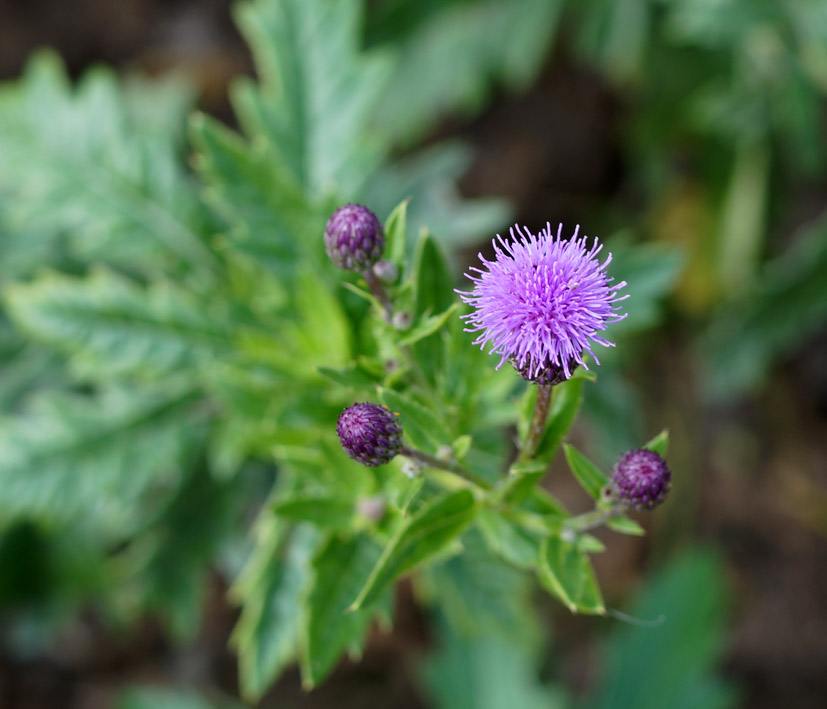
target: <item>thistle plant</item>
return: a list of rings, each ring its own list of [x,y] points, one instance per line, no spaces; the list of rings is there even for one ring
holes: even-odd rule
[[[502,202],[459,201],[450,188],[463,170],[450,146],[432,148],[413,163],[395,161],[402,128],[387,125],[421,112],[426,99],[392,76],[391,53],[359,50],[360,3],[355,0],[249,0],[236,14],[256,62],[258,80],[241,79],[232,93],[239,132],[195,111],[169,88],[142,84],[125,91],[109,71],[93,71],[74,88],[56,56],[36,56],[20,81],[0,88],[0,209],[4,368],[0,375],[0,532],[34,524],[56,559],[73,550],[65,584],[73,594],[51,606],[75,611],[94,598],[119,623],[157,613],[177,638],[196,632],[207,572],[224,575],[240,615],[233,637],[243,696],[258,699],[290,663],[297,662],[306,688],[322,683],[345,653],[357,658],[372,623],[392,623],[395,580],[409,576],[421,603],[434,605],[458,628],[472,615],[475,627],[496,629],[533,647],[539,621],[532,600],[532,577],[575,613],[604,614],[605,606],[588,557],[602,546],[588,531],[602,525],[636,535],[643,530],[627,513],[662,501],[668,482],[664,468],[638,451],[610,476],[564,441],[581,408],[586,387],[599,392],[595,351],[610,344],[625,286],[595,241],[514,227],[512,240],[495,242],[496,259],[471,272],[472,290],[455,294],[459,274],[444,257],[443,246],[487,238],[506,221]],[[560,450],[592,502],[569,511],[542,484]],[[643,259],[658,286],[630,298],[628,326],[637,307],[653,307],[677,273],[673,254]],[[525,17],[525,2],[503,3],[491,26]],[[75,567],[91,569],[89,588],[77,589]],[[666,456],[663,434],[641,448]],[[551,4],[532,2],[538,13],[551,13]],[[516,49],[511,40],[500,48],[504,58]],[[423,227],[439,223],[439,240]],[[370,120],[385,115],[384,133]]]
[[[431,251],[430,268],[448,272],[428,234],[421,236],[415,264],[398,263],[409,278],[374,301],[374,327],[380,350],[397,366],[375,389],[384,403],[359,403],[346,408],[336,424],[339,440],[350,457],[373,469],[405,456],[426,474],[413,477],[407,467],[399,467],[387,485],[389,508],[402,516],[390,523],[393,532],[349,610],[370,610],[396,577],[441,556],[452,542],[478,528],[493,554],[518,567],[535,569],[541,583],[573,612],[605,614],[605,606],[587,555],[602,545],[587,533],[602,524],[624,533],[640,533],[640,526],[625,516],[628,510],[651,509],[665,499],[671,476],[663,459],[667,437],[663,433],[644,448],[623,454],[610,477],[570,445],[563,446],[572,474],[594,500],[594,508],[572,515],[540,485],[557,450],[576,416],[584,383],[596,379],[588,363],[599,364],[592,345],[613,346],[601,333],[626,316],[617,305],[628,297],[617,293],[627,285],[608,274],[611,255],[599,260],[603,245],[578,234],[563,240],[561,224],[553,236],[550,224],[537,235],[515,224],[509,242],[498,236],[494,242],[495,260],[481,259],[486,269],[473,268],[467,276],[474,284],[472,291],[456,291],[471,310],[452,318],[458,303],[439,293],[448,289],[443,279],[430,279],[429,306],[439,301],[445,308],[439,314],[415,305],[423,297],[422,252]],[[450,421],[436,412],[452,409],[451,391],[443,371],[462,377],[451,357],[467,362],[465,349],[477,346],[499,357],[499,363],[482,363],[495,375],[507,360],[527,384],[526,405],[518,423],[519,441],[511,464],[477,466],[474,462],[474,424],[465,420]],[[335,265],[363,258],[364,248],[359,240],[339,243],[339,250],[328,254]],[[387,228],[393,239],[404,239],[405,203],[390,216]],[[406,443],[406,429],[427,444],[441,443],[436,456]],[[328,377],[354,386],[358,364],[348,370],[326,371]],[[411,310],[419,317],[400,332],[393,315]],[[485,377],[476,391],[480,401],[485,395]],[[504,370],[515,386],[521,380]],[[464,329],[451,325],[465,321]],[[471,342],[467,333],[478,334]]]

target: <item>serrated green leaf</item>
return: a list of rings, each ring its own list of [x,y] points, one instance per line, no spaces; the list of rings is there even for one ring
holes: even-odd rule
[[[655,452],[662,457],[665,458],[668,452],[669,438],[669,434],[668,430],[664,430],[645,444],[644,448]]]
[[[605,609],[593,569],[587,556],[579,551],[573,543],[556,536],[545,538],[541,549],[538,574],[541,584],[557,597],[574,613],[605,614]]]
[[[600,498],[601,491],[605,485],[609,482],[608,478],[601,470],[569,444],[564,444],[563,447],[565,456],[572,473],[583,488],[590,496],[596,500]]]
[[[367,121],[389,78],[390,63],[381,55],[358,53],[361,3],[350,0],[332,3],[325,0],[255,0],[237,5],[236,20],[253,53],[261,84],[240,81],[234,88],[233,95],[236,112],[248,136],[263,138],[275,148],[278,161],[288,167],[294,179],[308,195],[316,196],[337,191],[346,199],[355,197],[366,177],[373,173],[385,151],[385,145],[367,131]]]
[[[88,526],[95,531],[102,543],[123,539],[142,522],[141,499],[153,485],[156,490],[156,503],[174,491],[176,482],[202,443],[207,422],[196,414],[196,407],[202,396],[190,389],[169,385],[163,391],[147,390],[140,394],[109,388],[95,397],[61,394],[42,394],[33,400],[23,415],[0,419],[0,518],[6,521],[23,517],[41,519],[50,523],[70,523],[79,528]]]
[[[209,277],[219,269],[218,261],[204,241],[210,223],[179,155],[181,129],[162,131],[157,121],[146,122],[146,113],[130,110],[111,70],[96,67],[83,76],[75,90],[71,88],[60,60],[49,51],[34,56],[19,82],[0,88],[0,152],[5,156],[0,167],[0,186],[12,196],[14,223],[57,233],[69,233],[71,252],[87,260],[100,260],[153,273],[163,264],[179,272],[198,271],[201,277]]]
[[[80,373],[85,376],[157,375],[174,370],[193,370],[229,347],[228,326],[220,309],[211,308],[207,303],[198,302],[169,282],[160,282],[145,289],[110,271],[98,269],[82,280],[54,273],[45,275],[29,284],[17,284],[6,287],[5,300],[10,315],[17,325],[36,338],[52,345],[69,355]]]
[[[300,659],[303,684],[308,689],[316,686],[333,668],[343,652],[347,650],[360,653],[364,644],[365,634],[373,618],[378,612],[389,622],[392,602],[388,592],[379,601],[379,608],[369,607],[353,611],[347,609],[378,559],[382,550],[378,543],[364,534],[348,539],[331,538],[313,559],[311,586],[305,601],[305,618],[302,633],[303,650]]]
[[[190,121],[190,134],[196,149],[195,166],[206,186],[204,200],[230,225],[226,235],[235,250],[250,257],[286,282],[291,282],[295,272],[294,265],[300,252],[307,252],[314,239],[323,233],[325,216],[307,202],[298,183],[289,175],[268,146],[258,149],[248,144],[238,135],[216,121],[201,114],[195,114]]]
[[[440,497],[423,507],[402,526],[385,549],[351,608],[356,609],[368,606],[375,601],[390,584],[411,569],[438,554],[461,534],[475,518],[478,508],[473,496],[469,490],[461,490]]]
[[[297,522],[310,522],[321,528],[340,530],[348,529],[354,521],[354,502],[338,498],[315,496],[291,496],[277,502],[273,507],[273,513],[280,517]]]
[[[239,657],[239,678],[242,694],[251,701],[257,701],[296,655],[299,636],[300,615],[297,611],[307,579],[309,567],[317,544],[317,534],[310,525],[301,525],[291,533],[283,558],[278,554],[283,542],[281,529],[276,519],[271,516],[259,523],[256,548],[234,589],[234,595],[242,604],[241,614],[231,639]]]

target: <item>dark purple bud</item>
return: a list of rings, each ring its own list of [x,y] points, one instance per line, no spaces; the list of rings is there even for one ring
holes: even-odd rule
[[[523,365],[521,367],[516,357],[511,356],[510,360],[513,367],[525,380],[542,385],[557,385],[567,380],[578,366],[578,362],[574,359],[570,359],[568,363],[568,375],[562,366],[547,362],[543,365],[539,366],[535,365],[530,355],[526,354]]]
[[[635,509],[651,509],[663,502],[670,487],[671,475],[664,459],[655,452],[644,449],[628,451],[620,457],[613,470],[610,484],[612,497],[620,503]]]
[[[333,263],[344,270],[362,272],[370,268],[381,258],[385,245],[383,228],[376,215],[364,206],[349,204],[337,209],[327,222],[324,236],[326,252]]]
[[[389,462],[401,451],[402,428],[395,414],[386,407],[367,402],[357,403],[347,408],[340,416],[337,423],[337,432],[342,445],[351,458],[367,466],[374,467]]]

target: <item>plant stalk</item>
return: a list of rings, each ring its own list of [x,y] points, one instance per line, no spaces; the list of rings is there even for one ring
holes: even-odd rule
[[[385,320],[390,323],[393,315],[393,306],[390,298],[381,280],[377,277],[372,268],[368,268],[362,274],[368,285],[370,290],[383,307]]]
[[[400,450],[400,454],[416,462],[420,463],[424,466],[438,469],[450,472],[485,490],[491,490],[492,486],[489,482],[470,471],[465,469],[456,462],[436,457],[418,450],[403,445]]]
[[[543,435],[550,405],[552,385],[538,385],[537,397],[531,422],[525,439],[521,447],[517,462],[524,462],[534,457],[540,444]]]
[[[624,511],[622,507],[616,505],[608,508],[598,509],[573,517],[566,521],[565,526],[570,529],[576,532],[584,532],[601,526],[607,522],[611,518],[621,515]]]

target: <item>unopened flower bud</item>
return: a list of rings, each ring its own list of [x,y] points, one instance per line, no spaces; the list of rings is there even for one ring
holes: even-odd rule
[[[644,449],[637,449],[625,453],[620,457],[613,470],[610,485],[612,498],[621,504],[636,509],[651,509],[663,502],[670,487],[671,474],[664,459],[655,452]]]
[[[402,331],[409,329],[412,325],[413,319],[412,315],[406,311],[398,311],[393,315],[392,324],[395,329]]]
[[[336,266],[345,270],[362,272],[370,268],[381,258],[385,245],[383,228],[376,215],[364,206],[349,204],[337,209],[327,222],[324,237],[326,251],[330,259]]]
[[[402,428],[395,414],[385,407],[369,402],[355,404],[345,409],[339,417],[337,424],[337,432],[342,445],[351,458],[369,467],[375,467],[390,461],[401,451]]]
[[[399,268],[392,262],[381,258],[373,267],[374,274],[385,284],[392,284],[397,281],[399,274]]]

